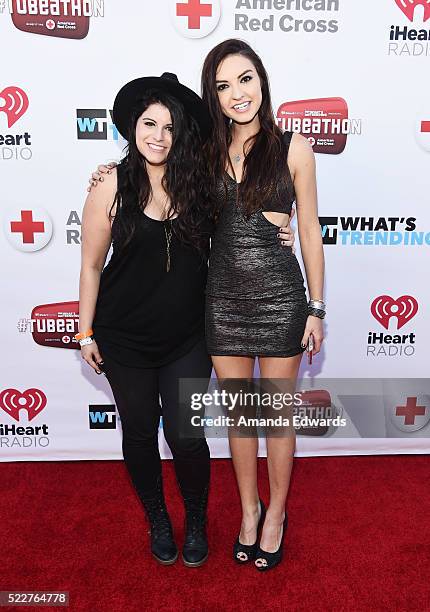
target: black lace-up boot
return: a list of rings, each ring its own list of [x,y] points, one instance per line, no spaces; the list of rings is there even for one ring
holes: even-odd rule
[[[186,520],[185,531],[185,539],[182,554],[182,558],[185,565],[189,567],[197,567],[202,565],[206,560],[208,556],[208,545],[206,531],[207,513],[208,487],[206,487],[202,493],[197,494],[193,492],[181,490],[184,499]]]
[[[143,504],[150,524],[151,544],[151,551],[156,560],[162,564],[167,565],[173,564],[177,560],[178,554],[178,550],[173,537],[173,530],[166,506],[162,486],[161,475],[158,480],[156,489],[150,493],[143,493],[138,490],[139,496]]]

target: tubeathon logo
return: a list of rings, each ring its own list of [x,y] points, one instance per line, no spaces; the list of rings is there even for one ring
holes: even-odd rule
[[[391,25],[389,33],[388,55],[393,56],[430,56],[430,4],[429,0],[392,0],[393,2],[403,14],[405,23]]]
[[[297,132],[307,138],[312,146],[314,153],[339,154],[344,151],[348,137],[352,135],[362,135],[362,120],[358,118],[350,118],[347,103],[342,97],[332,97],[330,98],[321,98],[284,102],[279,106],[276,116],[279,127],[283,130]]]
[[[370,307],[370,312],[383,329],[391,333],[386,333],[380,329],[376,331],[369,331],[367,340],[366,355],[376,357],[398,357],[402,356],[409,357],[415,354],[415,350],[416,334],[408,327],[409,322],[414,318],[418,311],[418,303],[415,297],[408,295],[402,295],[396,299],[388,295],[380,295],[373,300]]]
[[[35,343],[41,346],[55,348],[80,349],[79,343],[75,340],[74,336],[79,330],[79,301],[71,301],[69,302],[63,302],[39,305],[32,309],[30,317],[26,318],[19,318],[17,325],[17,329],[20,334],[31,333],[33,339]]]
[[[47,36],[74,39],[84,39],[88,34],[91,17],[104,17],[104,0],[3,0],[0,4],[0,10],[6,9],[10,13],[13,25],[20,31]]]

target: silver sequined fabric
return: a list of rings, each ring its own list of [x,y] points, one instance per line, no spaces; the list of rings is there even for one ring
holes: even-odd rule
[[[307,318],[307,301],[303,276],[298,262],[290,247],[282,246],[277,236],[279,228],[268,220],[260,209],[247,220],[237,200],[237,183],[230,177],[226,177],[227,194],[222,181],[219,182],[218,197],[222,198],[223,206],[212,243],[206,292],[206,336],[208,351],[210,355],[292,356],[302,352],[301,343]],[[292,202],[286,202],[284,212],[290,213]],[[265,210],[269,211],[271,206],[265,206]]]

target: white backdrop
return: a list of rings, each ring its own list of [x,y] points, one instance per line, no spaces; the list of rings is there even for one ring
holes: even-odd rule
[[[121,458],[120,425],[108,383],[83,363],[71,339],[77,328],[76,306],[80,261],[80,221],[89,174],[100,163],[120,158],[124,142],[118,140],[109,114],[115,94],[124,83],[139,76],[175,72],[182,82],[199,91],[200,70],[207,51],[224,39],[237,36],[249,42],[261,56],[270,75],[274,107],[280,120],[310,138],[316,152],[320,218],[325,244],[327,320],[324,348],[311,367],[304,364],[301,373],[317,389],[327,389],[347,414],[349,409],[325,379],[344,378],[410,380],[390,387],[390,395],[374,404],[364,397],[346,427],[298,437],[297,455],[429,452],[430,403],[423,379],[428,377],[429,316],[428,256],[430,244],[429,179],[430,141],[430,93],[428,83],[430,55],[430,8],[418,0],[291,0],[214,0],[96,2],[0,1],[0,39],[2,62],[0,77],[0,161],[3,234],[1,244],[3,295],[1,327],[3,363],[0,393],[0,460],[102,459]],[[209,439],[213,456],[229,455],[225,439]],[[97,13],[90,17],[72,15],[77,9]],[[164,457],[170,455],[162,440]]]

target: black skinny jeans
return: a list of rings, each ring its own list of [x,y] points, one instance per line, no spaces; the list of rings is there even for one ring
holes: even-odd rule
[[[182,430],[189,425],[192,414],[190,398],[179,405],[179,378],[193,378],[200,379],[191,391],[204,393],[207,389],[212,367],[211,360],[207,353],[205,340],[202,339],[185,355],[173,362],[159,368],[132,368],[117,363],[103,353],[103,346],[99,347],[104,363],[103,368],[112,390],[120,417],[123,431],[122,446],[124,460],[134,486],[139,494],[150,495],[155,490],[158,479],[161,475],[161,463],[158,445],[158,432],[160,416],[162,414],[164,435],[172,453],[177,480],[183,493],[201,494],[209,483],[210,465],[209,449],[202,430],[200,437],[185,437]],[[161,395],[161,408],[159,400]]]

